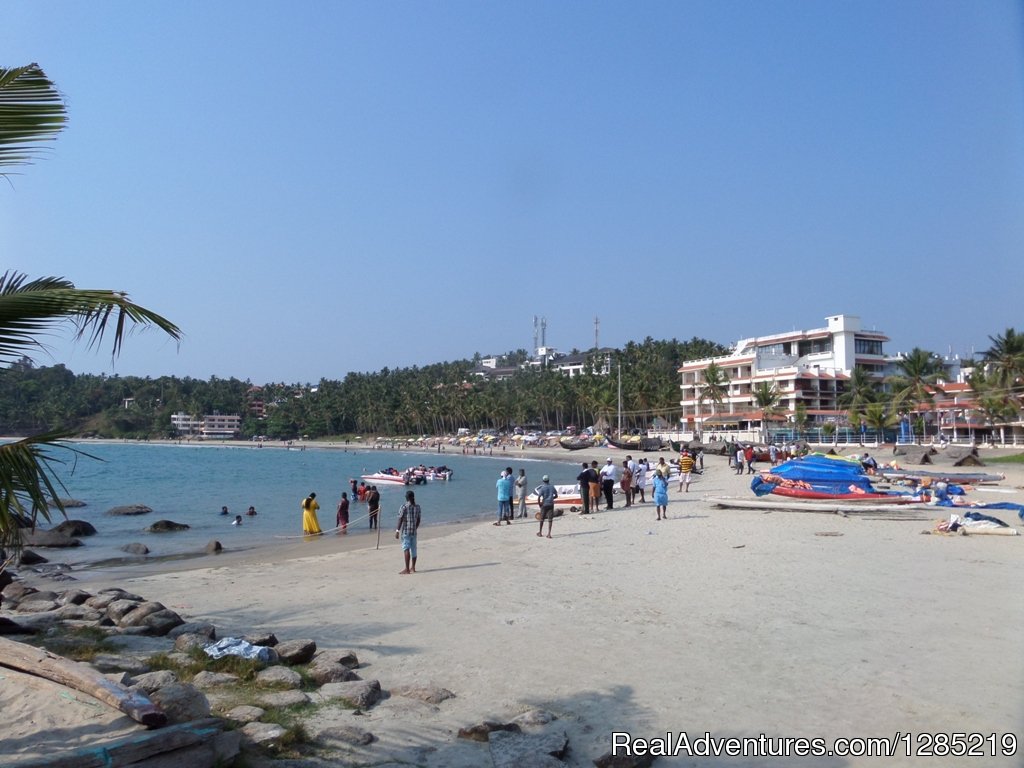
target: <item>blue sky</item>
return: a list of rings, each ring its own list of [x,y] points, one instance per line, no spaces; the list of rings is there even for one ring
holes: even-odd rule
[[[598,316],[601,345],[697,336],[728,344],[742,337],[823,326],[826,315],[849,313],[891,336],[890,353],[915,347],[964,354],[987,349],[989,335],[1024,326],[1019,308],[1024,276],[1024,46],[1021,4],[1008,2],[362,2],[7,2],[0,37],[3,67],[38,62],[66,96],[71,122],[44,158],[0,187],[0,245],[5,269],[68,277],[81,287],[120,289],[183,327],[180,349],[152,331],[132,337],[118,360],[55,339],[38,364],[66,363],[73,371],[303,382],[531,347],[534,315],[547,318],[547,343],[565,351],[592,346]]]

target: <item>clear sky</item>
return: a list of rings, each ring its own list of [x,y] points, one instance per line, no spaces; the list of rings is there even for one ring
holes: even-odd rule
[[[81,287],[119,289],[178,323],[186,333],[180,349],[153,330],[129,339],[119,360],[56,340],[38,364],[64,363],[74,371],[302,382],[532,347],[535,315],[547,318],[547,343],[563,351],[593,346],[596,316],[602,345],[697,336],[728,344],[748,336],[824,326],[827,315],[849,313],[892,337],[886,350],[983,351],[991,334],[1024,327],[1020,306],[1024,277],[1024,19],[1020,3],[1003,1],[745,2],[740,0],[613,2],[327,2],[202,1],[146,2],[5,0],[0,33],[1,66],[38,62],[66,96],[71,120],[46,157],[0,186],[0,246],[4,269],[67,277]]]

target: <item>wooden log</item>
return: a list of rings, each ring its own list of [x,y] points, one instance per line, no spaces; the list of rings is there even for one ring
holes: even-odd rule
[[[132,765],[153,756],[201,743],[217,737],[222,730],[222,722],[215,717],[174,725],[155,731],[144,731],[114,740],[103,745],[91,746],[17,763],[18,768],[115,768]]]
[[[133,719],[151,728],[163,726],[167,721],[166,714],[143,694],[131,691],[113,682],[92,668],[53,654],[48,651],[0,637],[0,665],[49,679],[89,695],[119,710]]]

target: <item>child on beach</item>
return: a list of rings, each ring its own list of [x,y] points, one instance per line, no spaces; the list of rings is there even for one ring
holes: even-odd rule
[[[657,520],[667,519],[668,489],[668,480],[660,468],[655,470],[655,475],[653,479],[653,497],[657,513]]]

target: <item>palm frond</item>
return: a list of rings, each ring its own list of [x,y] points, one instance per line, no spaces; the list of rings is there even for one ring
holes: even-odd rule
[[[179,342],[182,334],[180,328],[165,318],[132,302],[126,293],[117,291],[80,289],[64,278],[48,277],[27,281],[23,274],[7,272],[0,277],[0,361],[8,361],[21,357],[30,347],[40,346],[39,335],[69,321],[77,328],[75,338],[87,338],[89,348],[98,346],[111,326],[113,335],[112,356],[118,356],[126,332],[138,327],[154,325]]]
[[[15,68],[0,68],[0,167],[30,164],[39,154],[43,143],[53,140],[66,124],[67,118],[64,101],[57,89],[38,65],[34,64]]]
[[[52,506],[62,515],[66,515],[59,490],[67,494],[64,485],[53,473],[54,463],[65,463],[52,452],[54,448],[70,452],[76,458],[81,455],[95,458],[77,448],[58,442],[71,437],[70,431],[54,430],[0,446],[0,547],[20,547],[22,524],[34,525],[39,518],[50,522]]]

